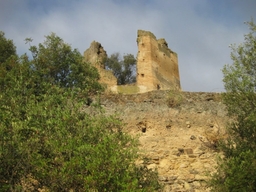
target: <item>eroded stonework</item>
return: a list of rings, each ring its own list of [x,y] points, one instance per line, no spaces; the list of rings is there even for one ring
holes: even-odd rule
[[[85,61],[90,63],[97,68],[100,75],[100,83],[104,84],[108,90],[114,93],[134,94],[146,92],[154,90],[181,90],[177,54],[167,47],[168,45],[165,39],[159,39],[157,40],[153,33],[148,31],[138,30],[137,45],[138,43],[137,66],[137,71],[136,84],[130,85],[117,85],[117,80],[111,71],[105,69],[104,61],[107,57],[107,53],[101,45],[100,43],[93,41],[88,49],[84,53],[84,57]]]
[[[168,45],[165,39],[159,39],[157,40],[154,34],[148,31],[138,30],[138,35],[137,42],[138,46],[137,65],[137,85],[140,89],[140,92],[145,92],[153,90],[160,90],[176,89],[180,90],[181,89],[180,85],[180,81],[178,63],[178,59],[177,54],[167,47]]]
[[[84,53],[84,59],[85,61],[90,63],[97,68],[100,75],[100,79],[99,82],[106,86],[107,89],[111,88],[113,86],[117,85],[117,80],[116,78],[111,71],[107,70],[105,70],[104,60],[107,58],[107,54],[101,44],[95,41],[93,41],[90,46]]]
[[[96,63],[100,65],[101,68],[104,68],[104,59],[108,58],[107,57],[107,54],[103,47],[102,46],[99,42],[93,41],[91,44],[89,49],[88,49],[84,52],[84,56],[85,60],[91,63],[96,64]]]

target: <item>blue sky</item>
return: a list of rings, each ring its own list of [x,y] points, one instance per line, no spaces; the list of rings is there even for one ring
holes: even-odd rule
[[[133,53],[136,57],[137,51],[137,45],[136,41],[138,29],[147,30],[151,31],[158,38],[165,38],[169,46],[169,48],[178,53],[180,76],[182,89],[185,91],[208,91],[219,92],[224,91],[222,80],[223,76],[221,70],[225,64],[231,64],[229,44],[241,44],[244,40],[243,35],[249,32],[248,27],[243,23],[252,19],[256,19],[256,0],[140,0],[27,0],[0,0],[0,30],[5,32],[7,38],[12,39],[17,47],[18,54],[22,54],[28,51],[28,45],[26,45],[24,39],[28,37],[34,39],[33,43],[37,44],[44,41],[44,36],[54,32],[82,53],[88,48],[93,40],[100,42],[109,55],[116,52],[120,52],[120,54]]]

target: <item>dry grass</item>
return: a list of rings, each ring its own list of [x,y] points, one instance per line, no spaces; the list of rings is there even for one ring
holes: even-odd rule
[[[184,97],[182,94],[182,92],[178,90],[170,90],[169,92],[166,100],[168,107],[177,107],[181,105],[183,103],[184,103],[185,98]]]

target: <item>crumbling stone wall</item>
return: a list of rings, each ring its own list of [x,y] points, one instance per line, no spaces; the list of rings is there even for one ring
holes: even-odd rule
[[[112,89],[110,88],[117,85],[117,80],[116,78],[111,71],[107,70],[105,70],[104,60],[107,58],[107,54],[101,44],[95,41],[93,41],[90,46],[84,53],[84,59],[85,61],[90,63],[97,68],[100,75],[100,79],[99,82],[106,86],[107,89]]]
[[[140,92],[145,92],[153,90],[161,90],[176,89],[180,90],[180,81],[178,63],[178,59],[177,54],[167,47],[168,45],[165,39],[161,39],[157,40],[154,34],[148,31],[138,30],[137,45],[138,43],[137,67],[137,85],[140,89]]]
[[[101,45],[100,43],[93,41],[88,49],[84,53],[84,57],[85,61],[90,63],[95,66],[98,70],[100,75],[100,83],[106,85],[107,89],[115,93],[127,93],[131,94],[140,93],[146,92],[154,90],[168,90],[172,89],[181,90],[178,63],[178,59],[177,54],[167,47],[168,45],[165,39],[159,39],[157,40],[154,34],[148,31],[138,30],[137,45],[138,43],[137,66],[137,74],[136,81],[137,81],[135,85],[117,86],[117,80],[110,70],[105,70],[104,61],[107,57],[107,53]]]
[[[160,90],[137,94],[126,95],[124,94],[107,94],[101,95],[102,106],[107,115],[119,114],[119,118],[124,122],[124,131],[139,138],[141,150],[149,160],[145,163],[148,169],[157,169],[159,174],[159,181],[163,183],[165,187],[163,191],[168,192],[206,192],[211,190],[206,184],[209,175],[216,172],[216,157],[222,157],[222,154],[216,151],[216,142],[227,137],[225,129],[227,122],[232,122],[227,115],[226,106],[223,104],[220,93],[208,93],[200,92],[196,93],[190,92],[176,92],[177,94],[170,94],[169,90],[164,91]],[[173,106],[169,106],[169,100],[175,99],[175,97],[181,98],[179,105]],[[90,107],[86,107],[87,113],[91,113]],[[142,164],[142,160],[135,163]]]

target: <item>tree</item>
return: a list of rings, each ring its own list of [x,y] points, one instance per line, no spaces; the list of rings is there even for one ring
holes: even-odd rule
[[[135,70],[136,64],[136,60],[132,54],[128,54],[123,56],[123,60],[120,59],[120,54],[118,53],[114,53],[116,54],[112,54],[109,58],[106,59],[105,65],[106,69],[108,69],[112,71],[117,80],[118,85],[130,84],[136,82],[136,78],[135,73],[136,75],[136,68]]]
[[[116,117],[110,116],[106,116],[99,108],[91,106],[92,113],[84,111],[83,102],[77,98],[76,90],[62,85],[61,83],[55,83],[51,77],[51,70],[46,70],[36,67],[40,64],[39,59],[48,61],[42,63],[51,68],[48,62],[55,66],[55,58],[49,52],[44,59],[42,55],[34,57],[31,61],[26,55],[19,57],[15,60],[7,60],[4,64],[13,66],[10,70],[6,70],[4,74],[0,79],[0,85],[3,85],[0,94],[0,191],[39,191],[39,189],[43,189],[47,191],[152,191],[157,190],[160,186],[157,180],[157,174],[146,168],[145,166],[141,168],[136,167],[134,162],[138,157],[138,139],[134,138],[127,134],[122,130],[122,124]],[[88,82],[95,80],[93,76],[86,75]],[[40,92],[38,92],[38,79],[41,79],[40,86]],[[92,86],[87,86],[87,92],[91,92]],[[77,58],[68,58],[72,60]],[[42,71],[44,75],[42,78]]]
[[[228,132],[230,137],[225,141],[220,144],[220,148],[223,152],[225,157],[220,162],[216,173],[211,180],[211,185],[214,191],[256,191],[256,111],[256,46],[256,26],[253,21],[247,23],[251,31],[249,34],[245,35],[245,42],[237,47],[235,46],[231,46],[232,50],[231,57],[233,61],[233,65],[226,65],[223,69],[224,79],[223,79],[226,91],[222,96],[227,107],[229,116],[234,120],[228,127]]]
[[[0,32],[0,64],[4,62],[9,58],[12,56],[16,55],[16,48],[12,40],[8,39],[5,38],[5,33],[1,31]]]
[[[39,82],[43,79],[48,81],[53,84],[58,85],[65,88],[78,88],[81,90],[86,90],[92,92],[103,90],[103,87],[98,83],[99,75],[97,69],[88,64],[83,61],[83,56],[79,53],[77,49],[72,49],[70,45],[66,43],[59,37],[56,34],[52,33],[47,36],[44,42],[39,44],[38,47],[34,46],[30,46],[30,50],[34,59],[31,61],[33,64],[33,69],[38,72],[38,77],[40,77]],[[32,40],[30,37],[25,40],[30,43]]]

